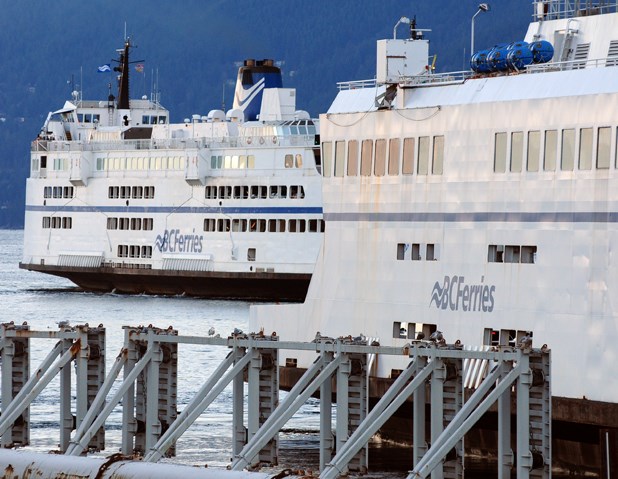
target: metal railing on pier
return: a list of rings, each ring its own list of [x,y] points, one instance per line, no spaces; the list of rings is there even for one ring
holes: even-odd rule
[[[463,478],[464,436],[496,402],[498,425],[498,466],[501,477],[509,477],[513,466],[518,479],[551,477],[551,441],[550,352],[548,348],[532,349],[530,342],[523,342],[517,347],[465,348],[459,343],[447,344],[443,341],[412,341],[402,347],[380,346],[377,341],[363,336],[334,338],[317,335],[313,342],[287,342],[273,335],[233,333],[228,337],[181,336],[174,328],[124,327],[125,343],[105,380],[90,373],[101,370],[104,329],[62,325],[59,332],[32,331],[26,325],[2,324],[0,343],[2,366],[2,412],[0,430],[5,447],[16,443],[16,433],[23,439],[30,422],[17,420],[55,374],[61,374],[61,449],[68,464],[90,449],[104,446],[94,441],[113,409],[122,404],[122,455],[141,455],[145,464],[175,454],[175,443],[228,385],[232,384],[232,472],[277,464],[279,431],[311,396],[320,393],[320,478],[333,479],[352,471],[363,472],[368,469],[367,442],[403,404],[411,400],[414,469],[407,478],[442,477],[446,479]],[[183,344],[229,348],[228,354],[183,410],[176,411],[178,347]],[[371,410],[367,399],[370,359],[381,356],[397,356],[408,363]],[[313,351],[317,357],[283,400],[279,400],[279,354],[280,350]],[[34,376],[29,376],[29,338],[45,338],[60,340]],[[70,399],[70,361],[80,361],[77,388],[82,411],[77,411],[74,433]],[[473,373],[475,386],[467,399],[463,389],[470,378],[463,365],[479,364],[487,366],[483,374]],[[516,423],[516,443],[511,445],[511,419]],[[336,392],[336,418],[332,406],[332,395]],[[125,375],[119,386],[116,381],[122,369]],[[0,450],[0,468],[6,466],[5,461]]]

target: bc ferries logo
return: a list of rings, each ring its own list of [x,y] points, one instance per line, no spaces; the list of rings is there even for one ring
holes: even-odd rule
[[[155,246],[161,253],[201,253],[203,249],[203,235],[191,234],[181,234],[181,231],[176,229],[168,230],[166,229],[162,235],[157,235]]]
[[[445,276],[442,285],[437,280],[433,287],[431,296],[430,305],[435,304],[436,308],[444,310],[450,309],[452,311],[492,312],[494,308],[494,293],[496,289],[496,285],[487,285],[483,284],[485,278],[481,276],[481,283],[472,285],[466,284],[464,276]]]

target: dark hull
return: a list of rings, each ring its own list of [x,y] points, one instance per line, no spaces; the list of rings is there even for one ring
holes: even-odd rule
[[[607,455],[609,450],[610,466],[612,471],[618,470],[618,404],[558,397],[552,397],[552,467],[555,473],[604,478],[604,472],[607,466]],[[465,437],[466,454],[475,461],[480,458],[489,463],[494,463],[496,458],[497,430],[498,419],[495,410],[490,410]],[[411,402],[407,402],[391,417],[380,431],[380,438],[403,444],[412,444],[412,413]],[[288,391],[298,380],[306,369],[280,367],[280,387]],[[390,379],[370,378],[370,403],[373,407],[392,383]],[[512,430],[515,431],[515,417],[512,417]],[[511,444],[515,444],[514,437]]]
[[[249,300],[303,302],[311,279],[311,274],[274,273],[265,272],[241,273],[187,271],[100,267],[96,268],[84,268],[28,264],[20,263],[20,268],[67,278],[86,291],[101,292],[113,292],[125,294],[184,295],[212,298],[229,298]]]

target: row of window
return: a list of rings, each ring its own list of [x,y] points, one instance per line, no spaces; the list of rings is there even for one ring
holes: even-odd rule
[[[72,229],[72,217],[59,217],[53,216],[51,217],[47,216],[42,218],[42,227],[45,229],[53,228],[51,229]]]
[[[99,123],[100,121],[100,114],[85,113],[78,113],[78,121],[81,123]]]
[[[433,244],[409,243],[397,243],[397,260],[409,260],[418,261],[423,260],[430,261],[434,261],[438,260],[438,252],[439,248],[438,245]]]
[[[255,169],[255,155],[211,155],[211,169]]]
[[[155,186],[110,186],[108,189],[108,198],[113,199],[153,199],[155,194]]]
[[[443,174],[444,154],[444,136],[422,136],[418,138],[391,139],[363,140],[340,141],[332,142],[322,142],[322,152],[324,160],[323,174],[327,177],[359,176],[384,176],[411,175],[415,173],[419,175],[426,175],[430,174],[439,175]]]
[[[499,132],[495,134],[494,155],[494,171],[498,173],[505,173],[508,165],[509,172],[521,173],[524,163],[527,171],[536,172],[542,167],[543,171],[556,171],[558,164],[561,171],[585,170],[598,169],[609,169],[611,164],[612,127],[604,127],[594,128],[590,128],[536,131]]]
[[[107,217],[107,230],[153,230],[153,218],[125,218]]]
[[[536,260],[537,246],[523,245],[488,245],[488,262],[493,263],[515,263],[534,264]],[[406,260],[419,261],[423,260],[430,261],[434,261],[438,260],[439,245],[433,244],[409,243],[398,243],[396,256],[397,260]]]
[[[437,330],[437,325],[424,323],[402,322],[393,322],[393,338],[418,339],[423,339],[428,340],[431,335]]]
[[[496,330],[489,328],[485,328],[484,333],[483,344],[490,346],[509,346],[514,347],[518,345],[521,340],[525,337],[532,339],[533,335],[532,331],[512,330],[506,329]]]
[[[75,193],[73,186],[45,186],[44,189],[44,198],[63,198],[68,199],[73,198]]]
[[[122,157],[108,158],[100,157],[96,158],[96,171],[131,170],[172,170],[185,171],[186,158],[181,156],[165,157]]]
[[[151,125],[161,124],[165,124],[166,122],[166,116],[160,115],[159,116],[155,115],[142,115],[142,124],[144,125],[153,124]]]
[[[204,221],[204,231],[209,232],[256,232],[260,233],[265,232],[274,232],[281,233],[285,232],[294,233],[302,233],[306,232],[315,233],[325,232],[325,224],[324,220],[318,219],[291,219],[287,220],[283,219],[239,219],[217,218],[206,218]]]
[[[284,185],[274,185],[270,186],[260,185],[241,185],[237,186],[205,186],[205,199],[245,199],[288,198],[288,186]],[[289,188],[289,198],[294,199],[303,199],[305,196],[304,187],[301,185],[291,185]]]
[[[515,263],[534,264],[536,261],[537,246],[503,245],[488,245],[488,262],[493,263]]]
[[[118,257],[123,258],[152,258],[152,246],[128,245],[118,245]]]

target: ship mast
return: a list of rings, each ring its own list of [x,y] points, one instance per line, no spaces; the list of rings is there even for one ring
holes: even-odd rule
[[[118,91],[118,100],[117,109],[129,109],[129,50],[131,46],[130,39],[126,38],[124,48],[120,53],[119,66],[114,67],[114,71],[120,72]]]

